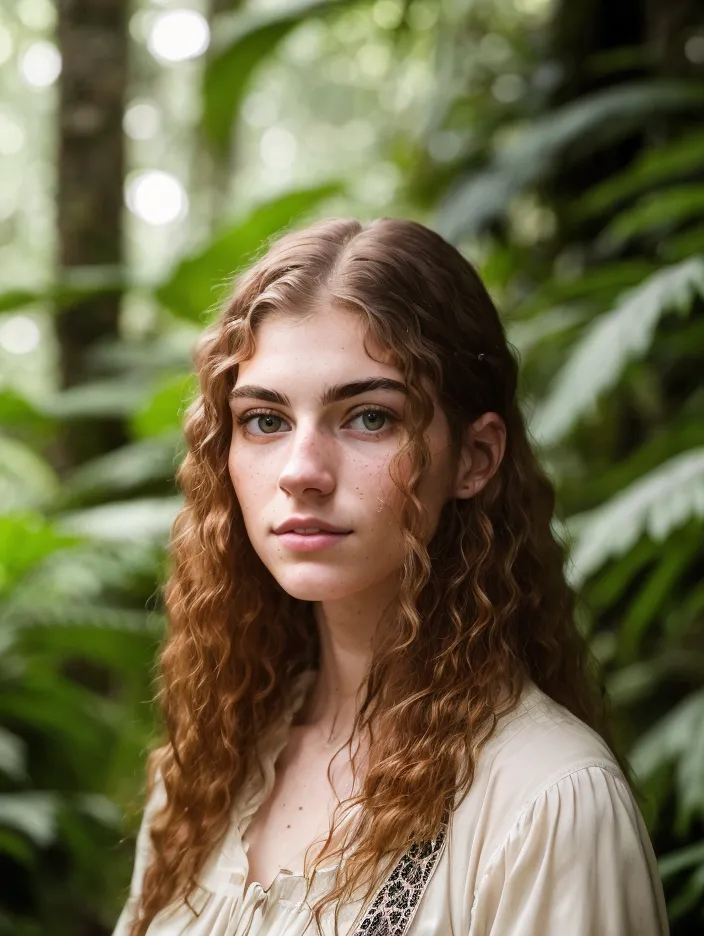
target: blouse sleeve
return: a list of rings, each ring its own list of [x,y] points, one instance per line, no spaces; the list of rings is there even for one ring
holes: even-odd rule
[[[145,807],[137,838],[134,862],[129,893],[121,914],[114,929],[112,936],[128,936],[133,921],[135,916],[141,892],[144,875],[151,858],[151,848],[149,836],[150,823],[153,816],[164,804],[166,799],[165,792],[161,775],[157,772],[154,786]]]
[[[470,918],[469,936],[658,936],[669,934],[662,888],[653,851],[642,818],[631,793],[623,779],[603,766],[591,766],[577,769],[553,784],[524,809],[502,846],[495,853],[476,890]]]

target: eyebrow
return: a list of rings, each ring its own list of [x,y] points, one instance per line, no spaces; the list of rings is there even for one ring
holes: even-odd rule
[[[343,384],[339,384],[327,387],[318,398],[319,405],[325,406],[363,394],[381,390],[393,391],[407,395],[407,389],[405,384],[394,379],[378,377],[359,380]],[[283,406],[290,407],[290,400],[286,395],[278,391],[254,385],[243,385],[233,389],[228,397],[230,401],[237,399],[251,399],[260,400]]]

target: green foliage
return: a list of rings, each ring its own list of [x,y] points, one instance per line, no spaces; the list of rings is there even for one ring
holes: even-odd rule
[[[334,182],[290,192],[257,206],[242,220],[214,236],[206,246],[189,257],[182,259],[167,282],[161,285],[156,292],[157,298],[177,316],[199,321],[219,306],[224,297],[222,288],[229,284],[238,264],[242,266],[252,263],[267,241],[289,228],[294,228],[319,205],[341,191],[343,186]],[[213,295],[216,288],[220,294]]]
[[[204,107],[203,126],[210,139],[221,149],[226,149],[230,140],[231,129],[249,79],[255,68],[272,55],[278,43],[297,26],[314,15],[321,16],[339,9],[348,4],[351,0],[300,0],[273,10],[257,11],[245,11],[235,15],[223,39],[222,46],[213,57],[206,72],[203,90]]]
[[[450,191],[441,206],[437,221],[439,231],[452,240],[479,232],[489,223],[505,214],[513,197],[528,187],[542,182],[557,168],[558,160],[563,165],[582,160],[596,151],[631,136],[647,117],[681,111],[697,111],[704,101],[704,90],[688,83],[645,82],[629,85],[617,85],[591,94],[541,116],[499,148],[489,168],[459,181]]]
[[[704,396],[700,387],[704,350],[704,211],[700,82],[663,80],[643,48],[603,52],[591,62],[592,73],[609,77],[609,86],[554,106],[549,102],[550,68],[525,41],[536,27],[526,10],[459,4],[399,4],[397,26],[378,25],[379,35],[394,32],[399,97],[404,98],[411,21],[439,11],[437,79],[424,120],[415,122],[397,102],[369,158],[370,176],[378,165],[397,167],[406,184],[397,202],[383,205],[378,214],[416,216],[480,257],[481,271],[503,306],[510,338],[520,351],[530,428],[557,487],[560,515],[555,524],[572,540],[569,573],[584,602],[584,625],[603,670],[620,736],[643,789],[676,936],[699,931],[704,917],[704,593],[701,544],[704,512]],[[0,799],[0,859],[7,882],[0,907],[0,936],[109,932],[125,893],[134,844],[118,849],[122,811],[139,804],[145,752],[159,732],[150,706],[154,660],[164,624],[159,588],[166,571],[165,543],[180,501],[173,477],[183,451],[182,420],[197,387],[190,371],[194,341],[236,273],[255,259],[273,236],[330,212],[360,213],[349,178],[296,185],[272,198],[259,198],[206,240],[175,253],[170,272],[153,282],[119,267],[79,269],[30,288],[2,288],[0,312],[60,308],[111,291],[149,302],[156,311],[149,327],[91,350],[92,378],[70,389],[30,395],[9,382],[0,388]],[[306,25],[338,24],[357,6],[370,29],[367,5],[349,0],[310,0],[265,12],[248,10],[221,17],[201,87],[202,128],[216,154],[226,154],[247,91],[257,71],[277,59],[284,39]],[[67,427],[85,418],[124,421],[127,443],[69,471],[60,458]],[[492,96],[495,78],[526,75],[527,95],[513,107]],[[374,23],[394,18],[393,3],[373,9]],[[467,35],[487,36],[467,61]],[[636,66],[646,78],[622,83],[620,73]],[[351,21],[348,63],[357,57],[352,36],[361,21]],[[432,46],[423,30],[422,65],[430,61]],[[437,142],[459,141],[449,159]],[[533,221],[541,212],[552,220],[545,230]],[[482,57],[492,46],[502,65]]]
[[[672,267],[663,268],[620,297],[613,309],[591,322],[583,337],[573,346],[565,362],[553,380],[551,389],[536,411],[530,430],[541,444],[554,444],[570,429],[579,417],[593,408],[598,398],[616,384],[628,362],[648,350],[660,319],[668,312],[675,311],[682,315],[688,315],[697,296],[704,297],[704,258],[694,258]]]

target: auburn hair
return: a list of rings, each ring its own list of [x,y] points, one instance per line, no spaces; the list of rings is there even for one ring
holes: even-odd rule
[[[226,832],[237,794],[259,765],[256,742],[282,714],[295,676],[316,664],[319,645],[310,603],[288,596],[265,567],[250,544],[227,468],[233,417],[227,400],[240,364],[254,353],[258,323],[271,311],[296,316],[333,306],[360,316],[370,336],[402,371],[409,391],[404,415],[405,435],[390,472],[404,494],[399,518],[406,547],[397,599],[376,642],[353,735],[370,731],[369,765],[358,795],[337,807],[326,846],[307,873],[320,864],[337,826],[338,809],[361,805],[342,848],[355,850],[337,869],[333,888],[313,907],[317,924],[324,906],[352,899],[359,886],[370,896],[381,882],[386,861],[397,859],[413,843],[432,839],[457,798],[471,786],[479,753],[501,716],[515,707],[527,678],[605,737],[603,707],[587,648],[575,622],[575,595],[565,578],[566,548],[553,530],[554,489],[532,449],[517,398],[518,365],[490,296],[472,265],[438,234],[415,221],[383,217],[368,223],[337,217],[284,233],[242,275],[194,353],[200,389],[185,418],[187,452],[176,477],[186,501],[171,530],[170,576],[164,590],[169,626],[160,659],[160,699],[168,740],[150,756],[150,788],[158,771],[167,798],[150,823],[151,851],[131,936],[143,936],[160,909],[193,895],[204,861]],[[447,418],[455,458],[467,426],[485,412],[499,413],[507,428],[506,449],[498,470],[476,497],[448,501],[430,543],[421,541],[423,507],[415,492],[430,459],[424,436],[435,406],[421,379],[429,381]],[[400,476],[395,465],[410,457],[411,470]]]

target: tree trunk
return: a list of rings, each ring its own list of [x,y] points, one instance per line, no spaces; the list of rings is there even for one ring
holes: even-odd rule
[[[57,204],[59,268],[64,271],[74,267],[121,264],[123,258],[122,229],[124,158],[122,122],[127,75],[127,4],[122,0],[58,0],[58,42],[62,57],[60,87]],[[118,337],[120,298],[118,293],[107,293],[67,306],[57,314],[56,329],[60,350],[60,371],[62,387],[69,388],[91,379],[90,352],[101,341]],[[126,431],[119,419],[71,420],[64,437],[59,467],[70,467],[125,443]]]

